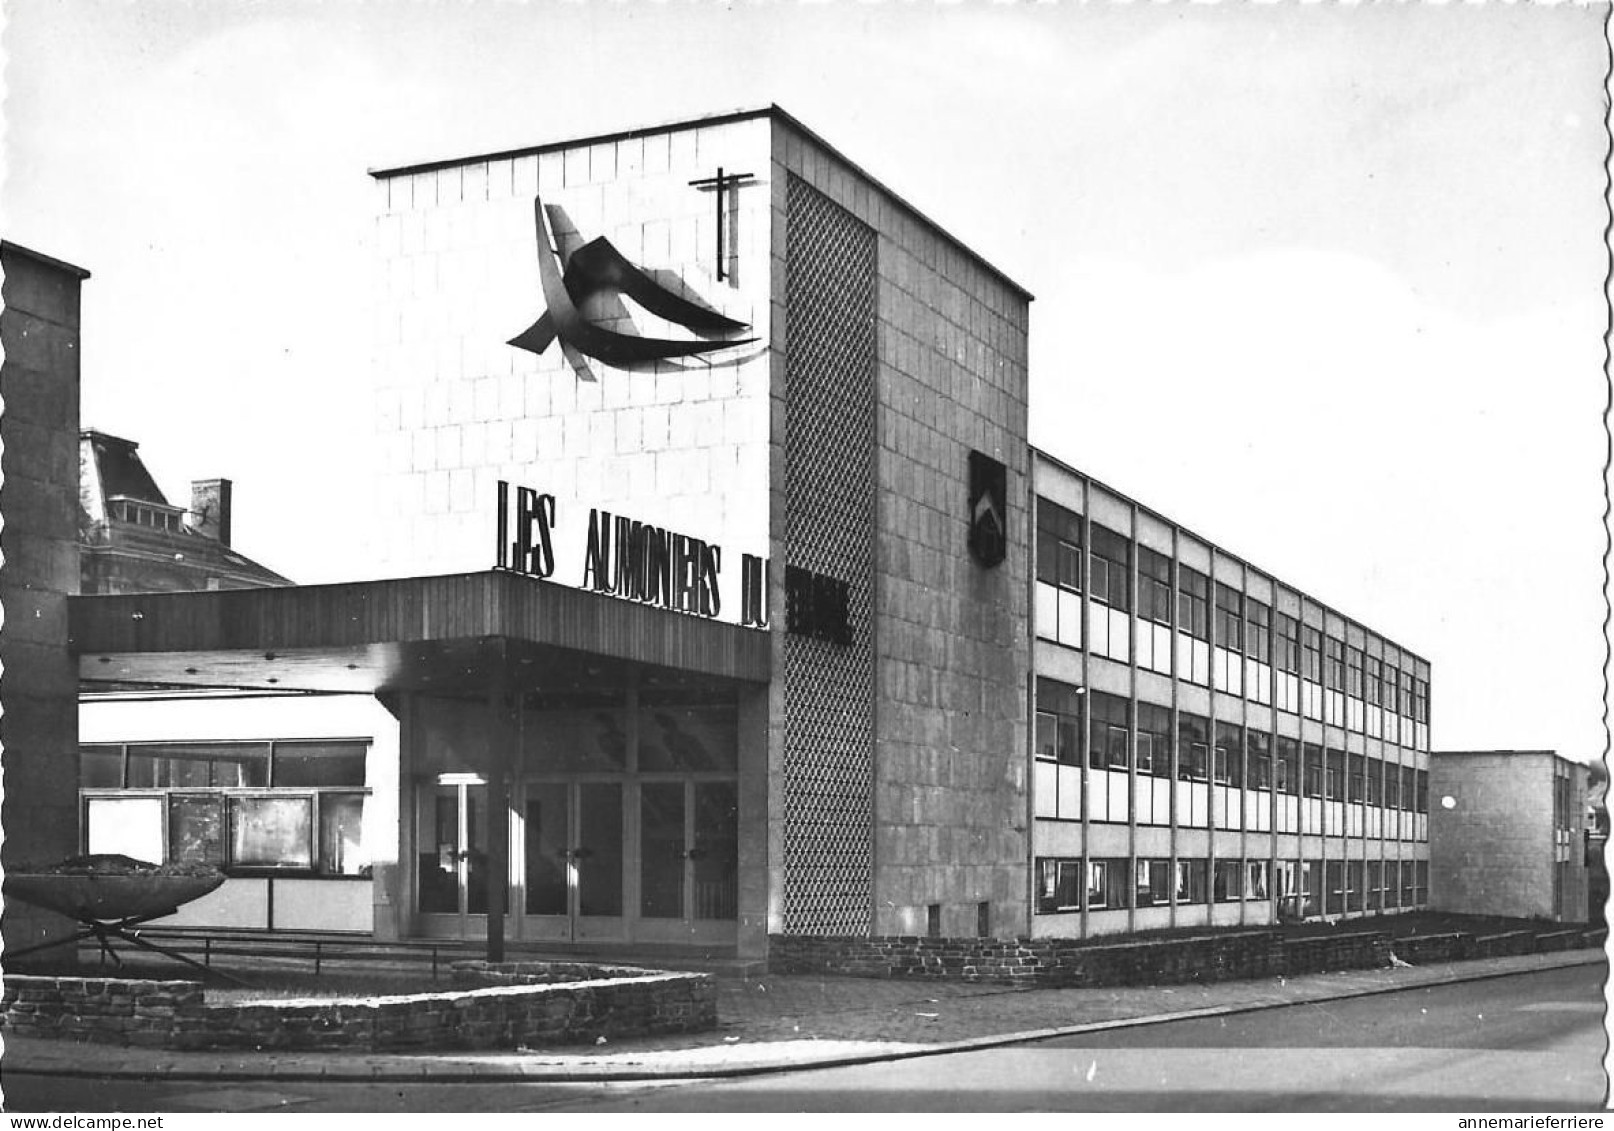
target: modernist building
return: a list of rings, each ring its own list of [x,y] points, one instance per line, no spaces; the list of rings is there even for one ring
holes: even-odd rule
[[[755,956],[771,934],[1068,934],[1414,906],[1426,882],[1427,665],[1383,638],[1027,445],[1027,293],[775,107],[528,149],[377,171],[379,279],[380,582],[77,599],[73,643],[83,680],[359,695],[397,723],[270,735],[247,772],[238,753],[178,755],[221,775],[208,848],[244,881],[368,884],[374,931],[549,943],[692,944]],[[163,852],[189,851],[173,816],[182,790],[148,787],[166,808]],[[95,735],[117,749],[126,792],[137,754],[115,723]],[[362,853],[327,855],[360,812]],[[272,743],[290,737],[331,747],[285,755]]]
[[[1346,916],[1423,906],[1429,891],[1429,664],[1397,644],[1121,494],[1039,452],[1034,454],[1035,522],[1034,646],[1035,720],[1031,799],[1035,831],[1033,934],[1058,936],[1188,925],[1269,923],[1278,917]]]
[[[1506,751],[1435,751],[1431,757],[1431,787],[1436,801],[1429,841],[1433,868],[1430,902],[1435,908],[1463,913],[1587,922],[1589,881],[1586,850],[1587,766],[1550,751]]]

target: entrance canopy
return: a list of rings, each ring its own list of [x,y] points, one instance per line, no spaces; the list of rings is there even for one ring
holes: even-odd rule
[[[496,571],[481,573],[311,586],[69,598],[69,636],[83,688],[145,686],[346,692],[427,691],[478,692],[495,685],[558,691],[610,684],[631,670],[644,685],[767,683],[771,671],[768,633]]]

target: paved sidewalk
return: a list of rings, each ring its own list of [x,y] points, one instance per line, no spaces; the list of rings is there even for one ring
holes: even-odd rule
[[[379,1054],[248,1052],[179,1052],[5,1037],[4,1069],[51,1075],[185,1079],[370,1080],[385,1079],[472,1081],[494,1078],[584,1081],[726,1076],[874,1061],[1005,1044],[1051,1036],[1327,1000],[1606,961],[1599,949],[1410,967],[1310,975],[1287,979],[1157,987],[1093,989],[1024,989],[966,984],[783,975],[720,980],[719,1027],[716,1031],[561,1050]]]

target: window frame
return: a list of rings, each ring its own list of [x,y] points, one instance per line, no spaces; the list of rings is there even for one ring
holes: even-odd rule
[[[1244,637],[1246,646],[1245,655],[1259,663],[1271,664],[1271,611],[1270,606],[1247,595],[1244,599],[1246,627]],[[1259,616],[1255,611],[1260,609]]]
[[[204,862],[217,866],[229,876],[287,876],[322,879],[369,877],[373,862],[364,862],[356,872],[337,871],[324,857],[321,844],[327,807],[341,803],[340,799],[359,797],[361,810],[373,794],[365,769],[372,743],[367,739],[337,737],[263,740],[201,740],[81,744],[79,756],[104,757],[114,749],[120,752],[120,786],[99,785],[79,788],[79,845],[87,851],[92,833],[90,815],[96,801],[152,797],[160,802],[160,837],[163,859],[151,863]],[[246,811],[254,800],[302,801],[308,808],[307,864],[298,856],[285,863],[243,862],[235,842],[238,815]],[[359,758],[359,784],[277,785],[277,762],[282,754],[306,756],[310,748],[324,749],[334,758]],[[187,807],[211,801],[217,818],[219,848],[213,856],[197,861],[193,853],[175,850],[175,806]],[[152,758],[152,780],[172,778],[172,771],[164,769],[164,759],[180,764],[208,764],[208,784],[128,785],[137,757]],[[225,756],[232,747],[246,754],[264,749],[265,784],[243,785],[214,784],[217,764],[256,764]],[[212,747],[221,752],[221,757],[204,758],[193,756]]]
[[[1216,636],[1216,646],[1243,655],[1245,651],[1243,638],[1244,616],[1243,608],[1244,596],[1238,589],[1216,581],[1215,586],[1216,618],[1215,624]]]
[[[1209,641],[1209,576],[1178,562],[1177,571],[1177,630],[1199,641]]]
[[[1084,871],[1081,859],[1077,857],[1037,857],[1037,885],[1035,907],[1035,914],[1063,914],[1082,911]],[[1069,903],[1060,903],[1067,869],[1073,881],[1069,890],[1074,891],[1074,899]],[[1053,878],[1052,888],[1048,889],[1046,881],[1050,874]],[[1052,893],[1045,895],[1045,889]]]
[[[1091,544],[1087,547],[1089,563],[1089,597],[1119,612],[1131,612],[1130,587],[1131,539],[1096,523],[1092,523],[1090,531]],[[1099,567],[1102,562],[1105,578],[1102,586],[1098,582]]]
[[[1169,628],[1174,624],[1175,605],[1171,578],[1172,558],[1141,544],[1138,547],[1138,617],[1149,622]]]

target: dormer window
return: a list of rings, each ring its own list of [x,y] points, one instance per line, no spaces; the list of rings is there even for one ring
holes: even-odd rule
[[[177,509],[142,501],[123,498],[114,500],[110,512],[113,517],[127,523],[168,532],[179,532],[183,531],[182,512]]]

